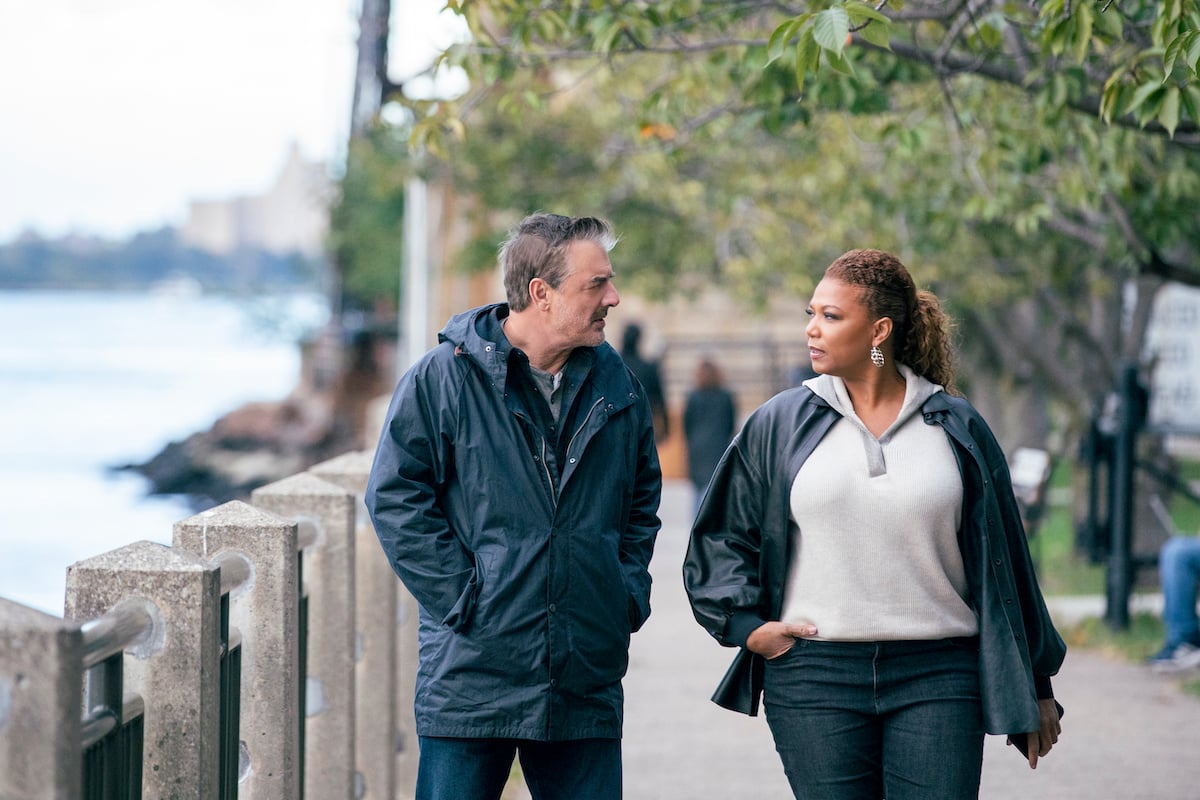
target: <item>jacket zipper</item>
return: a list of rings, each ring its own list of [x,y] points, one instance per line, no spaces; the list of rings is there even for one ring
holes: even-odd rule
[[[545,437],[539,434],[539,438],[541,453],[541,463],[553,508],[557,509],[557,495],[558,493],[547,464],[547,445]]]
[[[585,418],[570,439],[566,453],[569,459],[570,454],[579,435],[587,425],[592,415],[598,407],[604,403],[605,398],[601,397],[593,404]]]

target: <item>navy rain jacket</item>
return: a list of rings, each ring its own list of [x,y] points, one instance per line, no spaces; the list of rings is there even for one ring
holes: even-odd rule
[[[641,389],[611,345],[576,349],[565,368],[561,437],[552,442],[525,401],[531,394],[514,383],[509,369],[527,369],[523,354],[513,352],[498,321],[509,312],[501,303],[454,316],[439,335],[440,343],[402,377],[394,394],[366,492],[366,503],[390,564],[420,605],[415,710],[417,734],[426,736],[518,738],[540,740],[619,737],[630,636],[648,618],[651,579],[648,570],[657,531],[661,478],[649,407]],[[546,459],[560,465],[557,487]]]

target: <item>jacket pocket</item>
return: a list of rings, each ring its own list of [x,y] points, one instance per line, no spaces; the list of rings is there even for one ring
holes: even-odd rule
[[[457,633],[465,631],[469,626],[474,616],[482,583],[483,568],[479,557],[476,553],[473,557],[475,563],[474,570],[470,573],[465,586],[458,599],[447,615],[443,618],[442,623]]]

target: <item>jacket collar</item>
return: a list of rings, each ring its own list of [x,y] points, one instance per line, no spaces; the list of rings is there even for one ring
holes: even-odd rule
[[[502,391],[507,381],[510,357],[514,349],[504,334],[502,320],[509,315],[508,303],[495,303],[471,309],[453,316],[438,334],[439,342],[454,344],[457,353],[468,357],[482,369],[492,383]],[[631,404],[638,395],[620,356],[606,341],[599,346],[578,348],[571,354],[570,363],[590,375],[597,392],[603,395],[613,411]]]

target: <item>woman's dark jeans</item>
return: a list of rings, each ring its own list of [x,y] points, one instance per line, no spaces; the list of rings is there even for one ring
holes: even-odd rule
[[[787,653],[767,663],[764,687],[764,711],[795,797],[807,800],[960,800],[978,797],[984,740],[978,669],[978,642],[977,638],[922,641],[851,643],[799,640]]]

